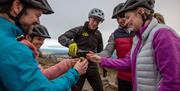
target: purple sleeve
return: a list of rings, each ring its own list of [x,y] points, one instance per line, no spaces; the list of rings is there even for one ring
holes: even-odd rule
[[[157,70],[160,72],[162,79],[160,83],[159,90],[157,91],[178,91],[180,87],[180,39],[179,37],[175,35],[176,34],[167,29],[163,28],[161,29],[159,29],[155,34],[153,40],[153,46],[155,54],[155,61],[157,66]]]
[[[102,67],[111,68],[117,70],[122,70],[126,71],[131,70],[131,69],[130,54],[128,53],[124,59],[115,59],[102,57],[101,60],[100,66]]]

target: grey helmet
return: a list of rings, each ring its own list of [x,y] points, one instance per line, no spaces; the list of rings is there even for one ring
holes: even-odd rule
[[[89,13],[88,17],[90,18],[91,17],[96,17],[100,19],[100,21],[102,21],[103,23],[104,19],[105,16],[104,15],[104,12],[101,10],[97,8],[93,8]]]
[[[51,38],[48,32],[48,31],[45,26],[38,24],[36,24],[33,28],[32,33],[28,35],[32,36],[30,37],[38,36],[46,38]]]
[[[27,7],[33,7],[41,9],[45,10],[43,12],[43,14],[50,14],[54,13],[54,12],[47,1],[48,0],[20,0],[22,4],[23,4]],[[15,0],[0,0],[0,5],[3,4],[10,3],[8,2],[12,2]]]
[[[113,10],[112,19],[114,19],[118,17],[116,16],[120,13],[118,13],[121,8],[123,7],[124,3],[120,3],[116,6],[115,7]]]
[[[120,9],[118,13],[121,13],[126,12],[130,10],[133,10],[139,7],[144,7],[150,10],[152,11],[150,12],[154,12],[154,11],[153,7],[154,9],[155,0],[127,0],[124,5],[122,9],[121,7],[121,11]]]

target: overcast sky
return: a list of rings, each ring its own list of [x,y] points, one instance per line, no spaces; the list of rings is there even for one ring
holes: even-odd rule
[[[66,31],[74,27],[81,25],[83,25],[86,20],[88,20],[88,15],[89,11],[93,8],[98,8],[103,10],[105,14],[105,21],[100,25],[99,29],[102,33],[104,42],[106,44],[109,36],[117,27],[118,26],[116,20],[111,19],[113,9],[118,3],[126,1],[124,0],[49,0],[50,5],[51,5],[55,12],[55,14],[51,15],[43,15],[41,18],[41,23],[46,26],[49,31],[50,34],[53,39],[57,39],[58,37]],[[180,0],[156,0],[155,8],[155,12],[159,12],[163,15],[164,15],[166,23],[174,29],[180,34]]]

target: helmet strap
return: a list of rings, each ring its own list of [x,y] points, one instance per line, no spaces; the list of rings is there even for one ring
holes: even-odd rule
[[[145,12],[145,13],[141,15],[143,20],[143,26],[144,26],[147,20],[151,20],[152,19],[152,15],[150,15]]]
[[[143,25],[141,26],[144,26],[147,20],[148,20],[152,19],[152,15],[149,15],[152,13],[148,13],[147,9],[143,8],[139,8],[139,10],[137,10],[137,12],[140,16],[141,15],[143,21]],[[143,10],[143,11],[142,12],[142,10]]]
[[[143,14],[142,16],[141,14],[143,22],[143,25],[144,27],[145,23],[147,20],[146,16]]]
[[[34,36],[30,36],[29,35],[30,39],[31,44],[34,38]]]
[[[17,26],[26,34],[28,34],[28,32],[23,29],[25,28],[23,28],[21,23],[20,25],[20,19],[22,16],[26,11],[27,7],[25,5],[23,8],[17,16],[15,17],[10,14],[10,12],[7,12],[7,15],[15,22],[16,26]]]

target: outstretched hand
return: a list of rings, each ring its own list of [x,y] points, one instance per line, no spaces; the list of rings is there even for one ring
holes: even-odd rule
[[[86,73],[86,71],[88,67],[88,63],[87,59],[79,59],[74,66],[74,70],[75,68],[78,72],[80,76],[81,75],[85,73]]]
[[[90,52],[86,54],[86,58],[93,62],[98,63],[100,63],[101,59],[102,58],[95,53],[91,51],[88,51]]]

